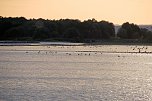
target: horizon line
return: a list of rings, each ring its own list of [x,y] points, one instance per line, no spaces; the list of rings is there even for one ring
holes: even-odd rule
[[[116,24],[111,21],[105,20],[98,20],[94,18],[90,18],[82,20],[83,19],[73,18],[62,18],[56,19],[54,18],[52,19],[40,17],[34,17],[36,18],[32,17],[34,18],[22,16],[7,16],[3,17],[5,16],[0,16],[0,18],[21,18],[22,17],[28,20],[32,19],[39,20],[37,19],[51,20],[67,20],[65,19],[74,20],[80,20],[78,21],[83,22],[89,20],[93,20],[93,19],[97,21],[98,22],[103,21],[107,21],[114,24],[116,26],[120,26],[124,23],[121,24]],[[147,25],[151,26],[152,24],[138,24],[133,22],[125,21],[123,22],[125,23],[127,22],[131,23],[142,26],[143,25]]]

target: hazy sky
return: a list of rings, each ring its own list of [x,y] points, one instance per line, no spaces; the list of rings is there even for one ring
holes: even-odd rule
[[[67,18],[78,19],[82,20],[94,18],[98,20],[98,21],[103,20],[107,20],[116,24],[121,24],[127,21],[138,24],[152,24],[152,0],[0,0],[0,16],[9,16],[14,17],[19,16],[17,17],[23,16],[27,18],[37,18],[54,19]]]

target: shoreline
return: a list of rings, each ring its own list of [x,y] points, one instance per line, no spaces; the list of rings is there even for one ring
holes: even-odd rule
[[[43,41],[45,42],[41,41],[0,41],[0,46],[87,46],[102,45],[135,45],[139,46],[141,45],[145,46],[147,45],[151,46],[152,44],[152,43],[148,42],[115,42],[107,41],[99,42],[85,43],[81,43],[67,42],[59,42],[61,41],[57,42],[53,42]]]

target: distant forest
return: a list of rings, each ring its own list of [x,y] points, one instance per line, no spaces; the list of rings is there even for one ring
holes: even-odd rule
[[[131,40],[148,41],[152,41],[152,32],[145,28],[139,28],[139,26],[135,24],[127,22],[122,24],[122,25],[116,34],[115,31],[115,27],[113,23],[106,21],[96,21],[95,19],[91,19],[83,21],[71,19],[49,20],[45,20],[41,18],[39,19],[27,19],[23,17],[0,17],[0,40],[3,41],[9,40],[14,41],[60,41],[79,42],[92,42],[98,40]]]

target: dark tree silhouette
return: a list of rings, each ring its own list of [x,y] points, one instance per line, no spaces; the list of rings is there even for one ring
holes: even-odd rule
[[[142,39],[145,40],[152,40],[152,32],[145,28],[142,28],[141,31]]]
[[[70,19],[50,20],[46,20],[41,18],[39,19],[29,19],[29,20],[23,17],[16,17],[14,18],[10,17],[8,18],[4,17],[0,17],[0,40],[26,40],[30,41],[37,40],[43,41],[48,40],[66,41],[81,42],[85,42],[89,40],[92,40],[88,42],[90,42],[93,40],[102,40],[106,39],[108,40],[112,39],[112,41],[115,37],[115,31],[114,24],[107,21],[99,21],[99,22],[94,19],[84,20],[86,21],[81,22],[80,20],[74,19]],[[131,24],[127,22],[128,23],[124,23],[118,31],[117,36],[121,38],[122,39],[133,39],[148,40],[152,40],[152,32],[151,32],[146,29],[141,29],[135,24]]]
[[[127,22],[125,23],[124,23],[118,31],[117,36],[121,38],[128,39],[140,39],[141,37],[140,29],[139,26],[135,25],[136,24],[131,24]]]

